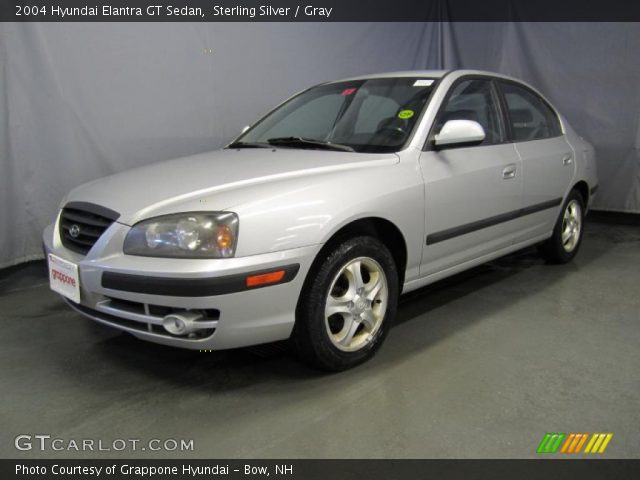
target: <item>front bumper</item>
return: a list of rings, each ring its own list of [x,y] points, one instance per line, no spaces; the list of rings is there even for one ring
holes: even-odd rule
[[[86,256],[70,251],[62,245],[57,222],[45,228],[43,236],[45,254],[50,253],[77,264],[80,278],[81,302],[77,304],[65,298],[71,307],[93,320],[130,333],[142,339],[167,345],[191,349],[228,349],[282,340],[290,336],[295,320],[295,309],[305,277],[321,245],[230,259],[182,259],[141,257],[126,255],[122,252],[123,241],[130,227],[114,222],[98,240]],[[196,310],[204,313],[202,328],[193,338],[170,335],[161,325],[165,314],[183,310]],[[288,272],[284,282],[262,288],[242,289],[241,284],[246,275],[283,268]]]

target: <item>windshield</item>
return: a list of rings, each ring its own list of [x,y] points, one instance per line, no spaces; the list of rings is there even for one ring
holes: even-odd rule
[[[291,148],[326,149],[378,153],[399,151],[408,139],[434,87],[435,79],[415,78],[385,78],[339,82],[320,85],[305,91],[291,99],[269,114],[235,141],[230,147],[255,147],[273,145]]]

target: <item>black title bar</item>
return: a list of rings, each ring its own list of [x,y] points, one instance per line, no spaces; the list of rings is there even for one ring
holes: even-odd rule
[[[466,22],[476,21],[481,22],[497,21],[570,22],[578,21],[591,22],[616,21],[635,22],[640,21],[640,2],[629,0],[403,0],[175,0],[43,0],[2,0],[0,7],[0,22],[84,22],[88,21],[113,22],[143,21],[158,22],[184,21],[193,22]]]
[[[151,480],[187,478],[200,479],[224,478],[230,480],[286,479],[291,480],[369,480],[430,479],[501,480],[525,478],[530,479],[576,479],[584,480],[601,479],[625,479],[640,478],[640,460],[587,460],[579,459],[563,460],[550,458],[542,460],[222,460],[35,460],[0,460],[0,477],[4,480],[12,479],[35,480],[62,479],[66,480],[85,479],[146,479]]]

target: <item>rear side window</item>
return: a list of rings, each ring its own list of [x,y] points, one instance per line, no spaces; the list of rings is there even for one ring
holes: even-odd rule
[[[511,128],[515,141],[528,141],[549,138],[558,136],[562,134],[560,123],[558,118],[554,111],[537,95],[533,92],[525,88],[512,83],[501,82],[501,89],[506,100]]]

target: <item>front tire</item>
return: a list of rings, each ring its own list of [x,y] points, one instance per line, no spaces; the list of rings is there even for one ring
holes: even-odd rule
[[[307,277],[296,311],[296,322],[291,339],[295,349],[304,360],[316,367],[331,371],[339,371],[354,367],[372,357],[380,347],[389,330],[395,316],[399,292],[399,285],[397,269],[393,258],[386,246],[374,237],[360,236],[345,241],[319,258]]]
[[[547,262],[558,264],[566,263],[573,259],[577,253],[581,243],[583,234],[584,218],[584,201],[581,194],[576,190],[572,190],[565,201],[556,222],[552,236],[540,246],[539,250],[541,255]]]

